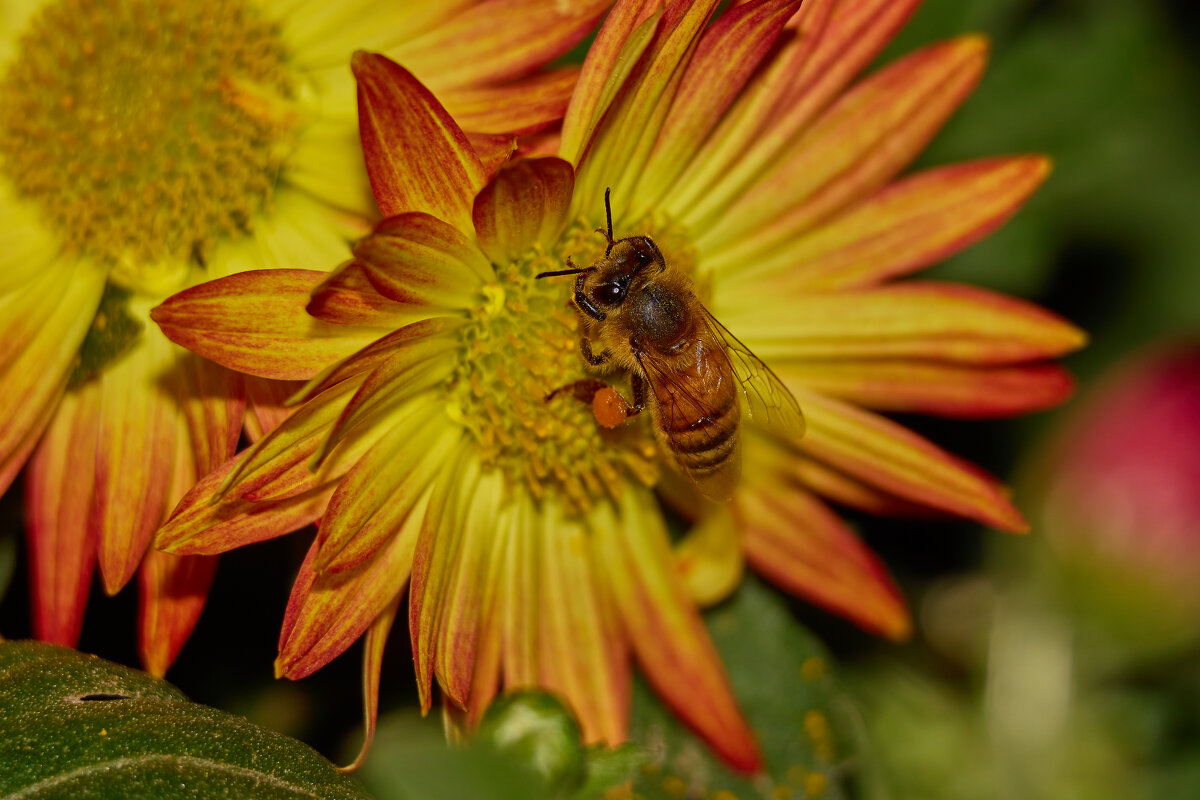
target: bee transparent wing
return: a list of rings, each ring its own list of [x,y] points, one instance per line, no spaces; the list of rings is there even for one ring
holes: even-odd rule
[[[804,434],[806,426],[803,414],[795,397],[772,370],[705,308],[704,317],[711,331],[717,339],[723,342],[743,399],[743,415],[745,420],[791,441],[799,440]]]
[[[650,393],[658,407],[658,424],[662,425],[662,419],[697,419],[720,415],[720,408],[714,408],[710,392],[696,380],[675,371],[652,352],[640,352],[635,354],[648,383]],[[735,449],[718,464],[701,466],[689,463],[689,459],[676,452],[674,463],[705,497],[717,502],[728,501],[736,487],[740,473],[740,440],[735,436],[733,440]],[[669,436],[667,446],[672,447]]]

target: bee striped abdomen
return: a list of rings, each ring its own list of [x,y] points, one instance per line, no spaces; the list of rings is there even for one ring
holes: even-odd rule
[[[715,384],[723,389],[717,396],[707,395],[707,404],[702,408],[675,393],[670,386],[665,393],[657,393],[660,405],[659,424],[664,440],[682,467],[692,473],[702,474],[720,469],[736,451],[740,412],[732,381],[724,380]]]

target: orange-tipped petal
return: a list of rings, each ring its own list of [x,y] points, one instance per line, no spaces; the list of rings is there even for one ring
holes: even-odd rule
[[[630,213],[635,219],[654,206],[670,189],[764,58],[770,53],[785,24],[800,5],[800,0],[754,0],[731,9],[714,22],[705,32],[685,73],[647,165],[647,171],[632,202]]]
[[[718,654],[697,611],[674,569],[660,511],[649,493],[630,487],[622,500],[620,519],[598,520],[592,540],[638,661],[656,691],[681,719],[706,740],[729,765],[743,772],[757,772],[763,764],[755,737],[740,710]]]
[[[432,707],[432,683],[438,638],[438,623],[451,571],[458,557],[459,547],[463,537],[463,521],[466,516],[465,502],[474,492],[480,476],[480,466],[477,460],[468,460],[469,449],[463,448],[449,460],[443,463],[436,481],[429,491],[429,502],[420,524],[420,531],[412,561],[409,601],[409,630],[420,705],[423,715]]]
[[[862,204],[804,236],[795,236],[788,221],[768,226],[712,260],[710,267],[726,272],[732,280],[773,280],[811,292],[863,287],[918,270],[950,256],[983,238],[1004,223],[1046,178],[1050,170],[1049,160],[1039,155],[979,160],[922,172],[892,184]]]
[[[717,219],[713,209],[727,205],[730,198],[738,197],[765,172],[782,161],[814,119],[837,98],[845,86],[878,55],[919,4],[920,0],[807,0],[786,27],[791,35],[780,40],[778,51],[750,87],[731,108],[673,191],[664,199],[665,207],[677,217],[692,212],[697,220]]]
[[[181,556],[150,550],[143,560],[139,573],[140,604],[138,634],[139,650],[145,670],[157,677],[164,676],[191,634],[203,609],[216,572],[218,558],[210,556]]]
[[[786,299],[772,304],[741,302],[737,295],[723,296],[720,319],[769,364],[772,360],[919,359],[975,364],[1010,364],[1059,356],[1082,347],[1086,334],[1056,315],[1027,302],[970,286],[927,282],[908,282],[860,291],[810,294],[786,293]]]
[[[496,511],[503,504],[506,479],[500,471],[495,470],[483,476],[469,495],[464,494],[462,502],[470,504],[461,524],[462,530],[455,554],[448,565],[449,571],[438,608],[437,639],[433,649],[433,671],[447,698],[461,708],[468,709],[481,624],[485,615],[484,597],[487,592],[487,574],[495,545]]]
[[[382,295],[368,277],[367,266],[361,260],[353,259],[340,265],[319,285],[313,289],[311,299],[306,308],[307,312],[319,320],[340,325],[366,325],[384,328],[398,328],[415,320],[413,306],[396,302]]]
[[[475,301],[483,281],[495,279],[492,269],[469,236],[444,222],[424,213],[406,213],[383,220],[370,235],[356,244],[353,254],[362,262],[367,278],[384,297],[402,304],[431,307],[444,310],[468,309]]]
[[[280,536],[316,521],[322,514],[334,487],[333,483],[314,484],[308,491],[277,501],[256,503],[240,499],[226,499],[215,502],[222,484],[244,459],[244,452],[203,478],[187,493],[155,536],[155,547],[179,555],[215,555],[248,544]]]
[[[800,451],[827,463],[859,480],[905,499],[953,514],[978,520],[994,527],[1012,532],[1026,532],[1029,526],[1010,501],[1006,491],[996,480],[979,469],[947,453],[920,436],[882,417],[807,390],[792,383],[791,387],[806,415],[809,430],[799,444]]]
[[[351,468],[334,493],[324,517],[315,568],[317,572],[340,571],[352,568],[369,558],[407,518],[446,459],[452,455],[463,434],[460,426],[447,424],[440,402],[416,403],[392,423],[387,433]]]
[[[521,159],[503,167],[474,200],[473,220],[480,247],[495,264],[504,264],[523,254],[537,242],[549,248],[554,242],[567,222],[574,183],[574,173],[569,163],[557,158]]]
[[[825,463],[796,453],[788,453],[785,467],[775,467],[781,471],[788,472],[795,481],[835,504],[857,509],[873,515],[925,519],[946,517],[945,513],[901,498],[840,471]]]
[[[540,616],[540,671],[542,684],[565,698],[581,725],[586,743],[615,745],[623,741],[627,734],[629,706],[629,662],[628,645],[605,603],[602,575],[594,562],[588,529],[577,521],[563,516],[555,505],[545,504],[542,511],[545,529],[541,539],[540,574],[539,582],[543,590],[543,610]]]
[[[689,213],[685,219],[698,233],[696,244],[706,256],[713,256],[768,224],[786,225],[795,235],[879,189],[918,154],[975,86],[986,62],[987,42],[979,37],[966,37],[920,50],[873,75],[848,92],[817,121],[794,146],[794,151],[764,172],[751,189],[735,201],[730,195],[713,194],[706,206],[711,215],[702,219],[700,208]]]
[[[381,55],[359,51],[352,57],[352,67],[358,83],[359,128],[370,181],[378,206],[385,217],[412,211],[426,212],[453,225],[463,232],[470,232],[470,211],[473,198],[486,182],[483,166],[463,132],[431,93],[405,69]]]
[[[329,274],[324,272],[304,270],[253,270],[201,284],[174,295],[152,311],[151,316],[170,340],[226,367],[261,377],[280,379],[308,379],[330,364],[352,353],[379,337],[380,330],[327,324],[309,316],[305,310],[312,292]]]
[[[734,510],[743,533],[746,556],[755,569],[786,590],[828,610],[849,619],[867,631],[900,640],[911,632],[911,621],[903,599],[881,563],[837,514],[787,477],[753,461],[754,449],[747,448],[747,473],[755,476],[738,487]]]
[[[402,596],[398,593],[396,598],[379,614],[368,630],[365,640],[363,655],[364,741],[355,759],[345,767],[338,768],[345,772],[354,772],[364,764],[375,734],[378,714],[378,702],[381,683],[380,679],[385,648],[388,637],[398,614]]]
[[[1069,372],[1058,364],[1046,363],[981,368],[933,361],[896,359],[862,360],[802,361],[780,367],[778,371],[796,382],[822,394],[875,410],[927,414],[946,417],[979,418],[1009,417],[1051,408],[1064,402],[1073,393],[1074,381]]]
[[[95,563],[96,529],[90,524],[96,448],[98,443],[99,385],[90,382],[65,395],[30,463],[25,486],[25,499],[29,512],[27,543],[29,553],[34,635],[39,639],[74,648],[78,640]]]
[[[438,95],[453,118],[458,121],[470,136],[472,132],[488,133],[525,134],[542,129],[562,118],[578,78],[578,67],[567,67],[535,73],[514,83],[502,85],[473,86],[439,91]]]
[[[146,329],[138,346],[107,369],[99,378],[100,394],[92,523],[98,531],[98,564],[106,591],[115,595],[136,572],[151,538],[168,510],[179,436],[184,435],[177,416],[177,404],[165,379],[177,358],[177,349],[153,328]]]
[[[497,83],[527,74],[566,53],[592,30],[612,0],[575,0],[565,3],[554,0],[485,0],[445,23],[404,45],[398,52],[399,59],[417,74],[436,76],[435,90],[460,86]]]
[[[373,558],[354,570],[318,575],[312,568],[317,545],[315,540],[296,578],[285,615],[275,667],[276,675],[296,680],[305,677],[326,664],[349,647],[399,595],[408,579],[424,508],[409,517],[405,524]]]

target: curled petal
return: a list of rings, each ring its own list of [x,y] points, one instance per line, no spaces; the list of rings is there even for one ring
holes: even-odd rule
[[[480,246],[494,264],[504,264],[525,252],[537,242],[548,248],[554,243],[567,221],[574,182],[571,164],[557,158],[521,159],[504,167],[474,200],[473,219]]]
[[[414,306],[400,303],[383,296],[369,278],[366,264],[357,258],[340,264],[323,282],[313,289],[311,299],[306,308],[307,312],[319,320],[339,325],[363,325],[384,328],[397,328],[414,321]]]
[[[381,670],[387,639],[398,613],[402,597],[398,593],[396,597],[377,617],[368,630],[364,646],[363,667],[364,741],[355,759],[348,766],[338,768],[345,772],[354,772],[363,765],[374,738],[377,720]]]
[[[475,300],[482,282],[494,278],[492,269],[473,242],[463,232],[425,213],[407,213],[388,218],[377,225],[374,231],[355,246],[354,254],[360,261],[368,279],[383,296],[398,303],[445,309],[466,309]]]
[[[482,164],[462,131],[433,95],[404,68],[382,56],[359,51],[352,57],[352,68],[358,82],[359,126],[370,182],[381,212],[387,216],[413,211],[426,212],[457,227],[460,231],[469,232],[471,202],[486,180]]]
[[[279,379],[309,379],[327,365],[349,355],[379,337],[378,329],[333,325],[314,319],[305,312],[312,291],[326,278],[328,273],[304,270],[259,270],[240,273],[202,284],[176,294],[151,311],[150,315],[170,340],[226,367],[261,377]]]

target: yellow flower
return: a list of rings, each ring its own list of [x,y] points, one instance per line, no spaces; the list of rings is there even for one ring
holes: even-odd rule
[[[333,264],[376,215],[357,139],[355,89],[347,63],[353,48],[366,44],[404,60],[459,113],[490,168],[513,152],[516,134],[541,130],[561,118],[578,70],[538,71],[589,33],[609,3],[527,0],[522,11],[498,0],[443,0],[439,2],[224,0],[210,4],[158,0],[21,0],[4,4],[0,28],[0,209],[5,241],[0,257],[0,492],[6,489],[27,459],[35,634],[66,645],[77,641],[94,564],[98,562],[105,589],[114,594],[141,568],[141,651],[149,670],[164,673],[198,618],[216,561],[145,553],[152,534],[185,489],[232,455],[243,427],[254,438],[275,425],[288,387],[235,375],[176,348],[148,321],[148,309],[186,285],[253,267]]]
[[[174,553],[214,553],[280,534],[321,517],[320,531],[296,582],[281,636],[277,673],[297,679],[321,667],[365,633],[368,697],[377,689],[382,645],[408,583],[408,619],[421,702],[430,709],[435,677],[447,706],[474,722],[500,688],[545,686],[568,698],[591,741],[619,742],[626,734],[631,660],[636,662],[665,701],[733,766],[753,772],[762,760],[696,608],[736,587],[744,559],[778,584],[877,632],[898,637],[909,631],[908,612],[881,565],[823,499],[876,512],[941,511],[1020,531],[1025,523],[996,481],[874,412],[898,410],[960,416],[1015,414],[1057,403],[1071,390],[1069,377],[1046,359],[1081,346],[1082,333],[1044,310],[974,288],[893,281],[966,246],[1001,224],[1046,176],[1047,161],[1035,156],[988,159],[895,178],[976,84],[987,46],[972,36],[927,48],[850,85],[915,8],[915,1],[871,0],[763,0],[735,5],[708,26],[717,2],[618,1],[590,51],[564,121],[559,156],[510,162],[490,180],[452,115],[405,70],[377,56],[359,54],[354,63],[366,109],[360,134],[383,220],[333,275],[301,271],[248,273],[183,291],[152,314],[171,339],[226,365],[253,372],[275,362],[312,377],[285,424],[190,491],[156,541]],[[648,235],[714,314],[781,377],[804,411],[809,432],[800,440],[742,424],[743,477],[729,505],[704,502],[658,447],[647,413],[609,431],[564,388],[595,377],[580,354],[580,310],[572,306],[570,280],[534,277],[604,256],[605,188],[611,188],[614,236]],[[306,310],[323,323],[375,341],[337,363],[305,352]],[[695,522],[672,554],[662,502]],[[627,393],[626,376],[610,373],[605,379]]]

